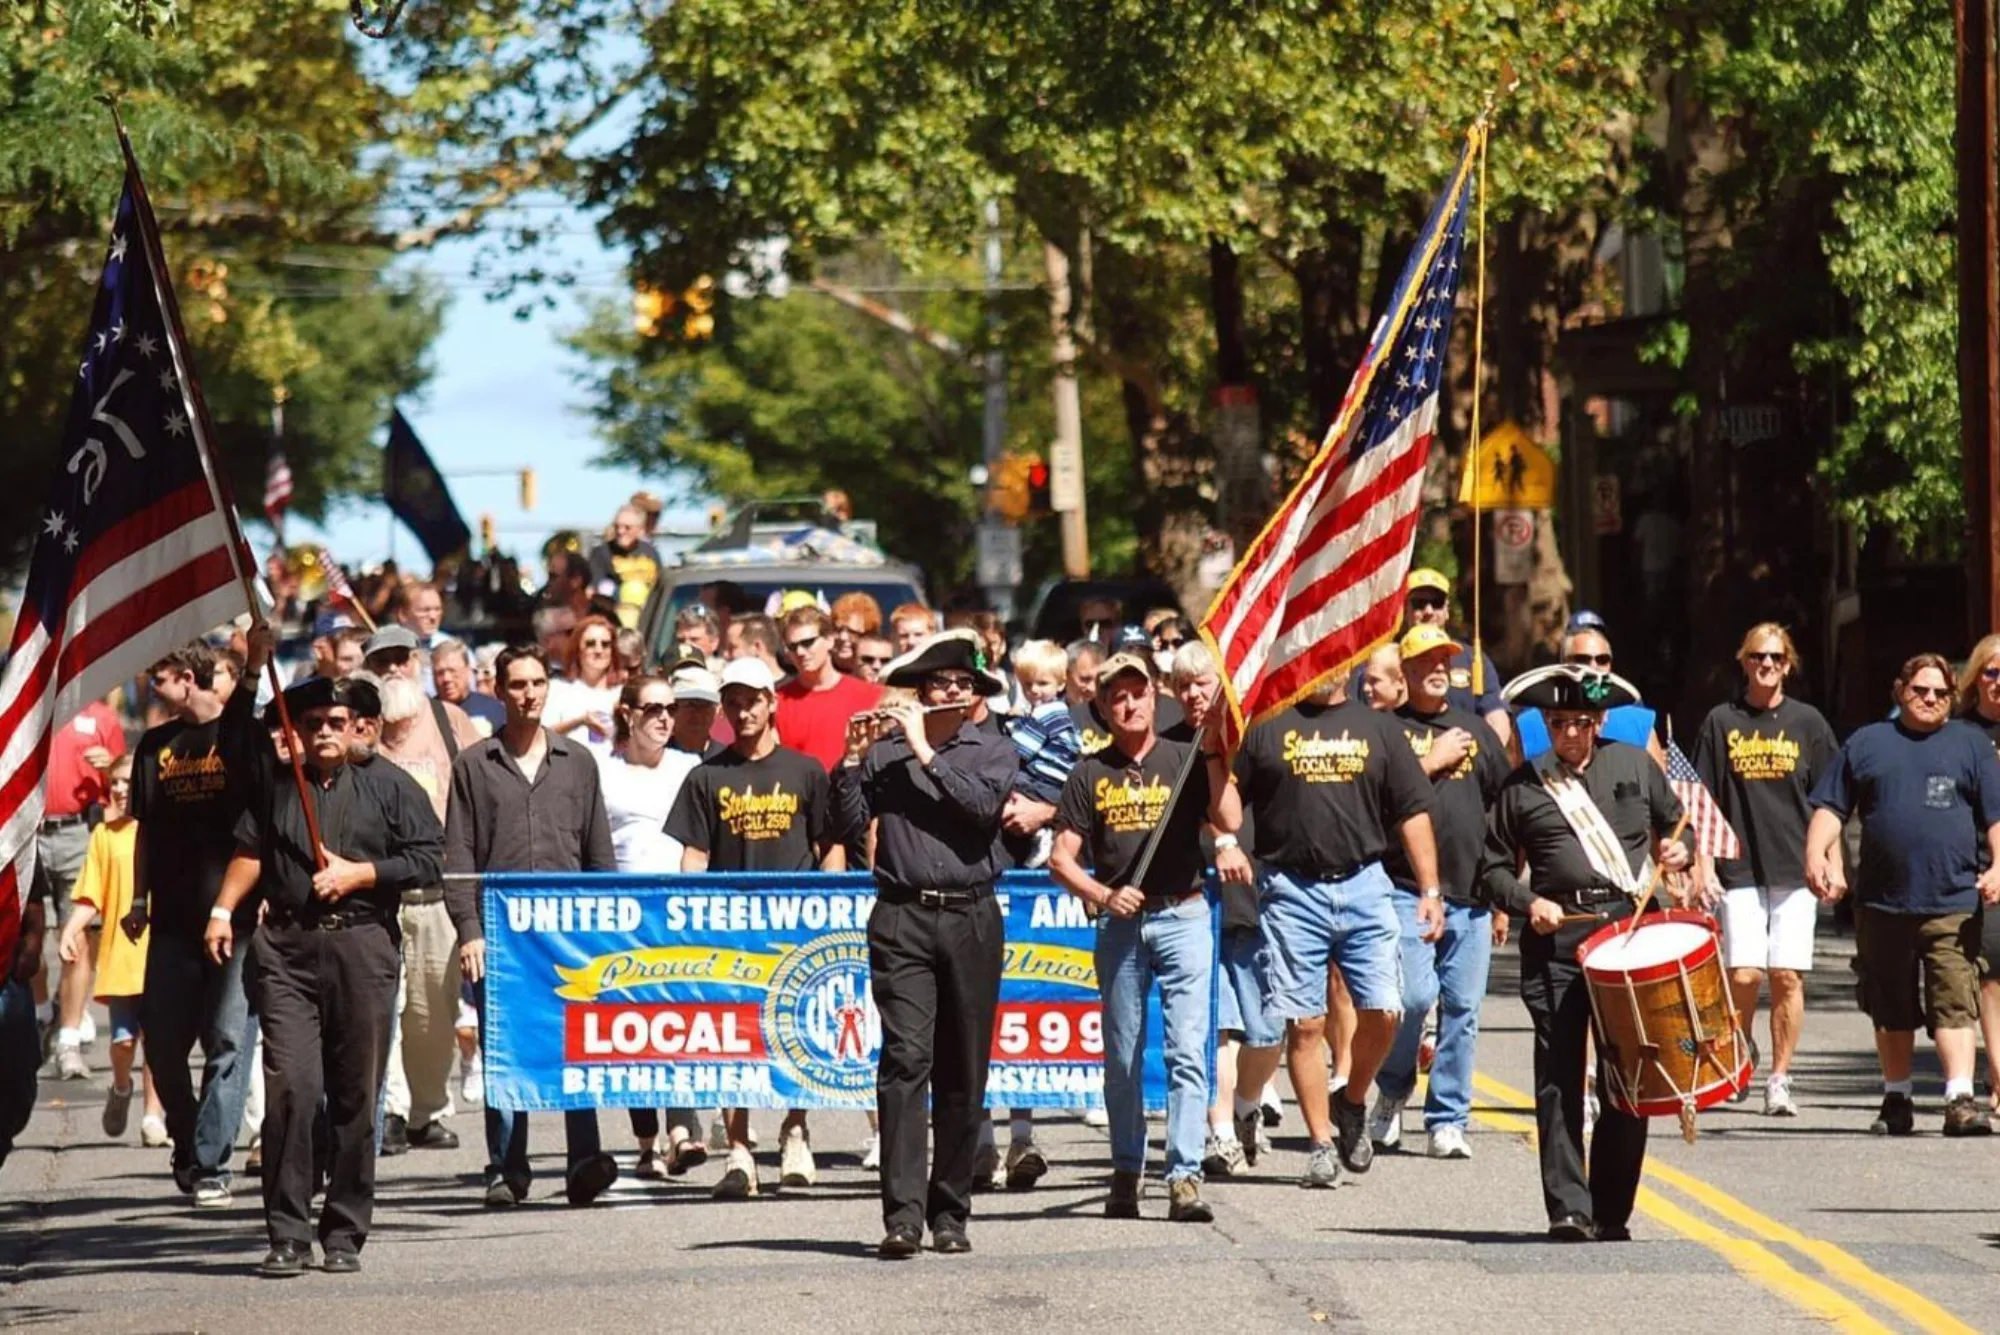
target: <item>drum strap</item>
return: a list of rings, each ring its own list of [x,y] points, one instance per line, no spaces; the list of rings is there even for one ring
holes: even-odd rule
[[[1649,854],[1636,874],[1620,841],[1578,775],[1549,750],[1532,761],[1539,779],[1576,835],[1593,870],[1627,894],[1637,897],[1652,877],[1652,861]]]

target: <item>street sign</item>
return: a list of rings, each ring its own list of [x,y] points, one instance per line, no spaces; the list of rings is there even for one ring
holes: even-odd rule
[[[1059,514],[1071,512],[1082,508],[1084,501],[1084,483],[1083,464],[1080,443],[1067,443],[1059,438],[1049,446],[1047,457],[1050,472],[1049,493],[1051,510]]]
[[[1556,504],[1556,464],[1516,421],[1507,420],[1486,435],[1475,452],[1466,458],[1459,496],[1460,503],[1483,509],[1510,508],[1532,510],[1552,509]]]
[[[977,583],[984,588],[1011,588],[1019,585],[1023,577],[1022,542],[1020,529],[1010,526],[995,524],[990,521],[982,524],[978,531],[977,556]]]
[[[1528,583],[1533,573],[1533,546],[1537,521],[1536,511],[1521,509],[1496,510],[1491,518],[1494,543],[1493,579],[1497,585],[1519,585]]]
[[[1732,406],[1721,409],[1718,415],[1718,434],[1723,442],[1738,448],[1779,437],[1782,425],[1780,409],[1775,404],[1753,404]]]

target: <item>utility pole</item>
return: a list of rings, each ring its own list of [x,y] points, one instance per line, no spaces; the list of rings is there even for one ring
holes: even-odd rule
[[[1077,377],[1069,256],[1061,247],[1045,240],[1045,263],[1049,282],[1053,343],[1055,437],[1049,454],[1051,506],[1059,514],[1064,572],[1071,579],[1086,579],[1090,573],[1079,383]]]
[[[985,510],[979,533],[978,556],[979,581],[990,607],[1006,622],[1014,618],[1016,589],[1021,577],[1021,549],[1019,529],[1004,522],[995,510],[996,494],[992,481],[999,476],[1006,445],[1007,413],[1006,370],[999,299],[1003,261],[1000,205],[996,197],[985,205],[986,233],[984,251],[989,347],[985,358],[984,465],[986,477]]]
[[[1959,379],[1963,472],[1968,514],[1968,575],[1969,639],[2000,629],[2000,504],[1995,501],[2000,486],[2000,295],[1995,266],[2000,254],[2000,205],[1996,205],[1996,81],[1993,0],[1954,0],[1956,51],[1956,110]]]

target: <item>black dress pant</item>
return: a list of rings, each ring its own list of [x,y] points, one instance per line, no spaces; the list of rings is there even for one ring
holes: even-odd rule
[[[1583,1117],[1586,1051],[1592,1024],[1588,990],[1574,952],[1583,941],[1612,917],[1595,922],[1567,926],[1546,937],[1526,929],[1521,938],[1522,975],[1521,996],[1530,1014],[1534,1035],[1534,1075],[1539,1157],[1546,1209],[1551,1221],[1564,1214],[1583,1214],[1606,1228],[1626,1225],[1631,1214],[1643,1167],[1648,1129],[1648,1121],[1612,1107],[1601,1057],[1597,1084],[1601,1104],[1593,1135],[1587,1173],[1584,1160]]]
[[[868,931],[873,993],[883,1031],[877,1085],[882,1168],[882,1202],[885,1226],[965,1225],[971,1210],[972,1170],[982,1121],[996,1003],[1003,963],[1003,922],[998,903],[989,891],[973,900],[933,907],[881,898],[872,910]],[[927,1178],[925,1133],[927,1096],[934,1144]]]
[[[249,966],[250,983],[262,1016],[266,1086],[263,1193],[270,1242],[309,1243],[313,1234],[310,1211],[315,1172],[315,1120],[325,1103],[320,1133],[331,1142],[321,1150],[327,1189],[317,1232],[323,1250],[359,1252],[366,1240],[373,1209],[375,1166],[375,1107],[387,1059],[400,956],[394,925],[384,921],[329,930],[266,923],[257,932]]]

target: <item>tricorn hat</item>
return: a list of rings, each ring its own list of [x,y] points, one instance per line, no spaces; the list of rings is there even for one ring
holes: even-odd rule
[[[352,678],[338,680],[315,675],[293,685],[284,692],[284,708],[294,721],[305,712],[346,706],[357,718],[379,718],[381,714],[380,690],[371,682]],[[276,728],[282,722],[275,699],[265,709],[263,718],[266,728]]]
[[[884,670],[883,684],[893,687],[916,688],[933,673],[957,670],[967,671],[983,679],[985,686],[978,693],[983,696],[1006,693],[1007,682],[989,668],[984,642],[976,630],[962,627],[929,635],[913,649],[891,661]]]
[[[1516,677],[1502,688],[1502,699],[1510,705],[1548,710],[1602,711],[1641,702],[1641,694],[1635,686],[1618,675],[1573,664],[1556,664],[1532,670]]]

